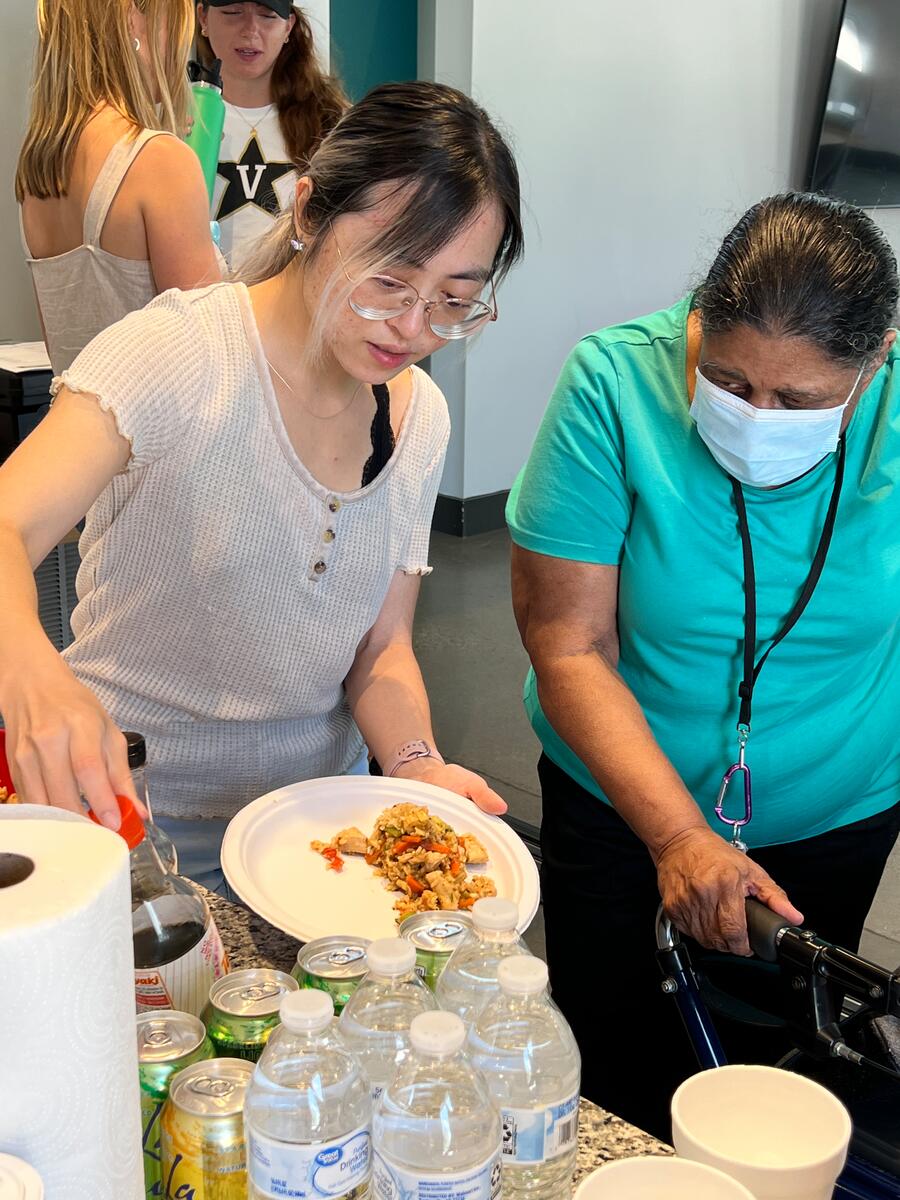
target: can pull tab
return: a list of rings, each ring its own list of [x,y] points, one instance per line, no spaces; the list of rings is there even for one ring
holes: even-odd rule
[[[364,950],[352,947],[347,947],[341,950],[336,950],[331,952],[328,957],[328,962],[334,965],[343,966],[359,960],[364,957]]]
[[[281,989],[277,984],[252,985],[245,988],[240,992],[241,999],[249,1001],[257,1001],[274,997],[280,995]]]
[[[148,1032],[144,1037],[144,1044],[156,1047],[165,1046],[172,1044],[172,1038],[169,1032],[164,1029],[158,1029]]]
[[[189,1085],[192,1091],[199,1094],[219,1098],[228,1097],[234,1089],[234,1084],[227,1080],[202,1077],[194,1081]]]

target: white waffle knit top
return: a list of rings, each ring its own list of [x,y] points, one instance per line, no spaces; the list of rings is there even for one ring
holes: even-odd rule
[[[77,677],[94,691],[119,726],[146,735],[153,811],[175,817],[230,817],[250,799],[289,782],[345,772],[358,758],[364,745],[347,706],[342,684],[361,640],[376,620],[395,572],[426,574],[431,519],[450,428],[444,397],[427,375],[415,368],[412,396],[392,457],[374,482],[350,493],[332,493],[314,478],[295,454],[282,421],[247,291],[242,284],[217,284],[201,291],[165,293],[97,336],[53,385],[95,395],[133,447],[128,467],[110,483],[87,514],[72,625],[76,640],[64,655]]]

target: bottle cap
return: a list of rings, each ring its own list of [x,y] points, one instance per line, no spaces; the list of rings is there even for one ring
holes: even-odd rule
[[[475,927],[483,930],[501,932],[515,930],[518,922],[518,907],[513,901],[499,898],[483,898],[476,901],[472,908],[472,916]]]
[[[334,1004],[330,993],[317,989],[303,989],[287,993],[282,1000],[279,1011],[282,1024],[289,1030],[297,1033],[316,1032],[327,1027],[334,1017]]]
[[[117,795],[116,799],[118,803],[120,812],[120,826],[117,832],[125,840],[129,850],[134,850],[145,838],[145,827],[132,802],[127,796]],[[105,827],[91,809],[87,815],[97,824]]]
[[[122,731],[126,740],[129,768],[133,770],[145,766],[147,757],[145,737],[141,734],[131,731]]]
[[[412,1047],[417,1051],[425,1055],[442,1056],[455,1053],[461,1049],[466,1039],[466,1028],[461,1018],[457,1014],[441,1011],[432,1011],[416,1015],[410,1026],[410,1039]]]
[[[367,948],[366,955],[369,971],[388,976],[397,976],[405,974],[413,970],[416,960],[415,947],[408,940],[397,937],[374,940]]]
[[[528,995],[538,994],[548,988],[549,976],[547,964],[540,959],[529,955],[516,955],[505,959],[500,964],[498,970],[498,981],[503,992],[511,994]]]

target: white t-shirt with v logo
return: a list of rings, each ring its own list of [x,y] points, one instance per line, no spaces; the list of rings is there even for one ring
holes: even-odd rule
[[[278,212],[292,203],[298,173],[289,156],[281,130],[276,105],[259,108],[240,108],[226,102],[226,115],[211,214],[219,223],[221,232],[221,249],[231,269],[240,269],[260,238],[269,231]]]

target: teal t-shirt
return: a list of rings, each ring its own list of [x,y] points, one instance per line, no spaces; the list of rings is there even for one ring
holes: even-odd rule
[[[655,737],[715,830],[728,833],[712,811],[723,771],[734,761],[744,619],[743,567],[740,538],[730,483],[703,443],[690,416],[685,377],[689,296],[671,308],[583,338],[565,364],[527,464],[512,489],[506,513],[512,537],[522,547],[551,557],[619,566],[619,671],[641,705]],[[845,478],[830,551],[818,586],[799,622],[771,654],[757,681],[747,758],[753,774],[754,815],[744,838],[751,847],[801,840],[878,813],[900,801],[900,354],[894,349],[860,400],[847,429]],[[835,480],[834,454],[800,479],[775,490],[744,487],[757,576],[758,657],[779,630],[809,571]],[[552,728],[540,707],[533,671],[524,686],[527,712],[547,755],[588,790],[606,799],[584,764]],[[743,812],[739,778],[729,791],[728,811]]]

